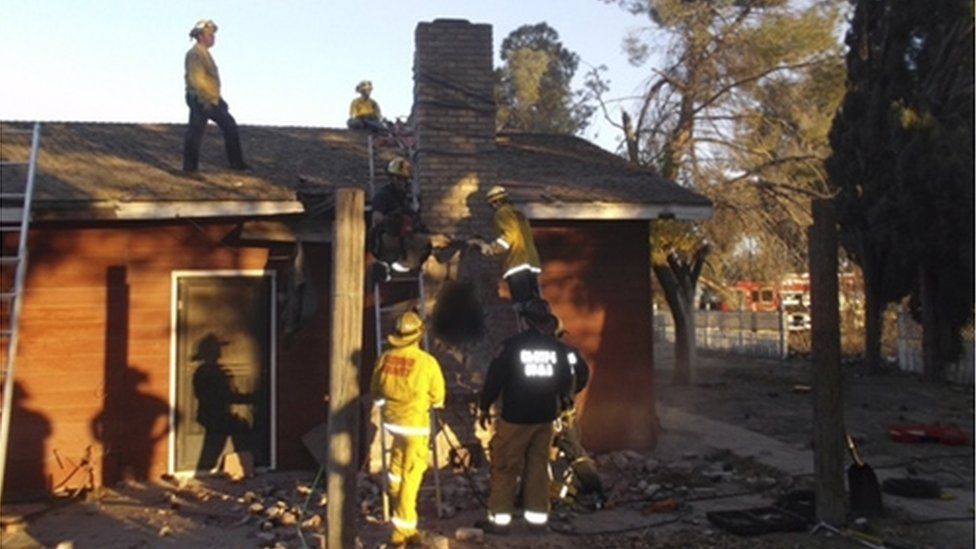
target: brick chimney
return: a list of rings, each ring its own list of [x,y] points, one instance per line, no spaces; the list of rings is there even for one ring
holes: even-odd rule
[[[485,191],[496,183],[496,171],[491,153],[495,150],[495,113],[492,44],[492,27],[487,24],[473,24],[465,20],[439,19],[431,23],[419,23],[415,33],[414,95],[413,120],[417,137],[416,165],[426,223],[434,232],[442,232],[451,236],[481,234],[487,237],[491,230],[491,213],[483,198]]]
[[[498,181],[494,154],[496,143],[492,32],[491,25],[471,23],[465,20],[439,19],[418,24],[415,33],[414,100],[412,115],[417,141],[414,168],[420,188],[424,221],[431,230],[456,239],[480,236],[488,240],[494,236],[493,213],[485,200],[485,192]],[[495,345],[515,331],[515,316],[510,304],[498,298],[497,291],[501,274],[500,260],[483,258],[475,250],[454,256],[447,264],[430,261],[425,264],[429,306],[447,278],[473,283],[485,308],[487,337],[462,349],[450,348],[434,343],[431,350],[440,361],[449,385],[449,405],[458,407],[459,417],[469,413],[465,402],[469,394],[462,386],[479,388]],[[451,426],[468,441],[470,426],[459,423]]]

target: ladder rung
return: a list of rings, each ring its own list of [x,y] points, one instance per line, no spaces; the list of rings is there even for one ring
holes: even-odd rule
[[[17,297],[17,292],[2,292],[4,293],[0,293],[0,301],[11,301]]]
[[[4,193],[0,192],[0,199],[24,199],[27,195],[24,193]]]
[[[0,130],[0,134],[32,134],[34,129],[27,129],[11,128],[9,129],[4,129]]]
[[[19,166],[28,166],[29,164],[28,162],[18,161],[0,161],[0,167]]]
[[[4,330],[0,330],[0,338],[7,338],[11,336],[12,336],[12,330],[6,329],[2,329]]]
[[[0,225],[0,232],[19,232],[20,230],[20,226],[18,225]]]
[[[8,257],[10,256],[6,257],[0,257],[0,264],[15,264],[19,262],[21,258],[18,256]]]

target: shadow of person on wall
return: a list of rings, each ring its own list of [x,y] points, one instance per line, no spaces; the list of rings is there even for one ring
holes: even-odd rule
[[[147,372],[128,366],[121,375],[121,386],[111,398],[121,399],[122,403],[115,412],[114,418],[107,407],[91,421],[92,434],[105,446],[106,458],[113,456],[113,478],[109,478],[110,483],[116,474],[120,480],[145,480],[151,478],[150,469],[154,462],[156,445],[168,435],[168,417],[170,410],[168,403],[162,399],[149,393],[145,388],[149,379]]]
[[[253,429],[252,422],[236,414],[232,409],[232,404],[254,404],[256,395],[239,393],[234,387],[231,374],[225,366],[220,363],[221,348],[229,343],[220,339],[213,333],[208,333],[197,344],[196,352],[190,360],[202,362],[193,375],[193,391],[198,403],[196,420],[205,430],[204,439],[196,470],[211,471],[219,465],[219,460],[228,440],[232,442],[234,451],[244,451],[247,437]]]
[[[45,415],[27,408],[23,403],[30,400],[30,396],[21,383],[14,382],[8,453],[8,457],[3,496],[4,502],[24,501],[40,499],[46,496],[51,487],[45,469],[47,455],[45,442],[52,431],[51,424]]]

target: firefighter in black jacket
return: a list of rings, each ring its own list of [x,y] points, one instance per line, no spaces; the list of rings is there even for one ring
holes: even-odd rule
[[[554,336],[557,319],[551,314],[547,303],[539,298],[527,302],[523,313],[528,329],[505,340],[489,367],[479,402],[481,427],[487,428],[489,408],[501,396],[501,417],[497,422],[495,434],[490,444],[491,473],[487,520],[475,524],[489,533],[505,534],[512,519],[518,478],[522,477],[524,510],[523,516],[530,525],[542,527],[548,521],[549,501],[549,451],[554,435],[553,423],[570,397],[574,388],[570,359],[571,350]]]

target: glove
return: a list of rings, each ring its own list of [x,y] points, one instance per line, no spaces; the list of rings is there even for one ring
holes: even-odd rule
[[[465,241],[466,244],[471,247],[482,247],[485,243],[482,239],[476,238],[472,238]]]
[[[491,245],[490,245],[486,243],[481,243],[479,247],[480,247],[480,251],[482,255],[486,255],[487,256],[492,254],[492,250]]]
[[[490,422],[490,415],[488,410],[480,410],[478,417],[478,423],[480,427],[484,430],[488,430],[488,425]]]

